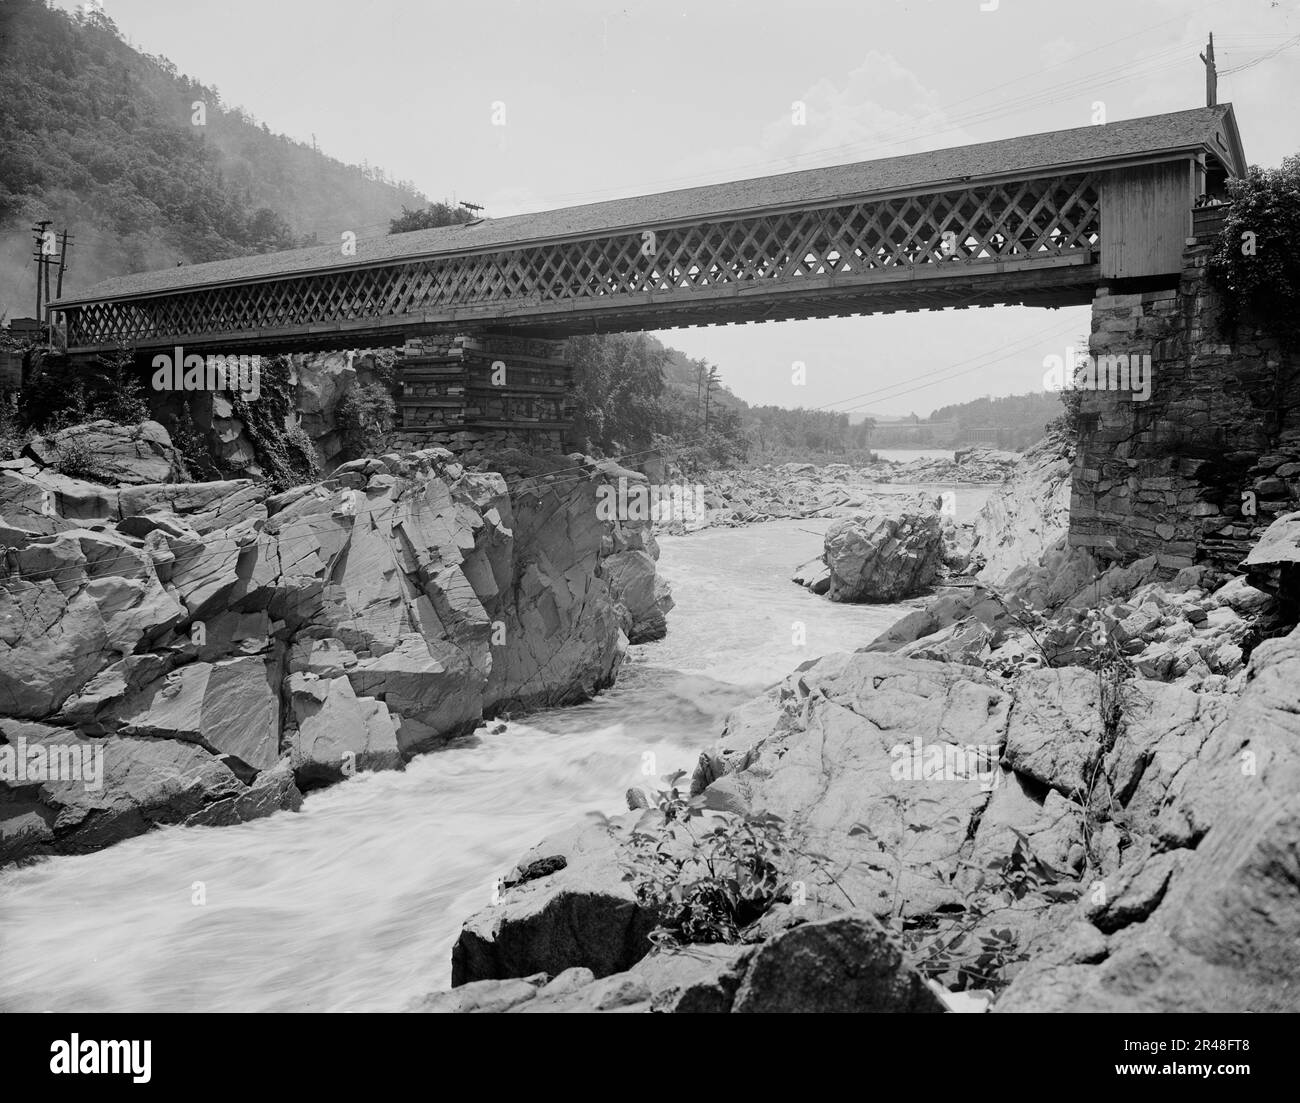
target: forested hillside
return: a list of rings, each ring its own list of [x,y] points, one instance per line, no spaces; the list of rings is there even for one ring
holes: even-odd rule
[[[420,206],[427,200],[411,183],[390,180],[377,168],[344,164],[315,150],[311,144],[275,134],[243,110],[223,103],[219,89],[178,71],[168,59],[139,53],[122,39],[111,19],[100,11],[71,16],[38,0],[5,0],[0,5],[0,303],[0,316],[30,316],[34,307],[33,222],[47,218],[73,235],[65,292],[122,273],[288,248],[347,229],[379,231],[407,205]]]
[[[902,424],[878,423],[871,434],[872,444],[879,447],[953,447],[967,442],[973,429],[1000,429],[998,443],[1004,448],[1023,449],[1040,439],[1047,424],[1062,415],[1063,409],[1059,395],[1033,391],[1028,394],[997,397],[988,396],[963,403],[946,405],[933,410],[929,416],[913,427]]]

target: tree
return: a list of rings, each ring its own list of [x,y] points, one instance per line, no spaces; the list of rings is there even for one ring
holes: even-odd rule
[[[471,214],[463,208],[454,207],[445,202],[433,202],[423,209],[408,209],[404,204],[402,214],[390,221],[389,233],[394,234],[461,224],[471,220]]]
[[[1284,159],[1279,169],[1265,169],[1252,165],[1246,177],[1228,183],[1231,205],[1227,211],[1224,228],[1209,259],[1207,276],[1222,296],[1226,326],[1233,327],[1242,313],[1250,313],[1288,345],[1294,345],[1300,322],[1300,265],[1295,246],[1300,239],[1300,153]]]
[[[660,399],[664,386],[664,369],[669,353],[659,342],[643,334],[616,334],[605,336],[584,336],[570,339],[565,355],[574,368],[575,434],[603,450],[610,450],[617,446],[634,449],[649,445],[654,432],[663,425]]]

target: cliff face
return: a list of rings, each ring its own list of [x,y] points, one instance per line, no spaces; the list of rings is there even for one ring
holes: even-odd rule
[[[1038,563],[1044,553],[1067,534],[1070,520],[1071,466],[1074,455],[1074,444],[1065,434],[1049,434],[1027,451],[1012,477],[989,498],[976,518],[972,560],[979,564],[978,577],[987,585],[1000,586],[1020,567]]]
[[[499,474],[467,472],[442,449],[347,463],[325,481],[272,496],[251,481],[106,487],[60,476],[32,461],[9,461],[0,470],[0,543],[9,545],[0,572],[0,862],[38,853],[90,851],[159,823],[223,823],[297,806],[301,790],[369,769],[400,768],[407,757],[469,729],[497,710],[578,700],[613,682],[626,642],[601,559],[638,542],[639,533],[597,518],[596,486],[605,476],[591,464],[508,488]]]

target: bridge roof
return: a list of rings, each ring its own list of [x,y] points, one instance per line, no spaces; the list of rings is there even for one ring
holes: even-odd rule
[[[1208,107],[824,168],[812,169],[481,221],[358,241],[355,256],[344,256],[338,243],[115,277],[53,303],[58,309],[91,302],[171,293],[342,269],[363,268],[420,258],[490,251],[588,236],[721,219],[747,213],[835,204],[842,201],[917,191],[938,191],[984,179],[1021,178],[1166,159],[1181,154],[1207,152],[1223,163],[1231,176],[1244,175],[1246,166],[1231,104]]]

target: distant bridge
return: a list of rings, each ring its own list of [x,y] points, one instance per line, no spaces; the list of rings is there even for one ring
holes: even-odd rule
[[[1195,198],[1246,172],[1245,160],[1231,104],[1126,121],[396,235],[357,243],[355,256],[324,246],[120,277],[64,297],[52,305],[65,321],[68,351],[89,354],[125,346],[144,351],[175,346],[216,351],[284,351],[399,344],[412,335],[493,330],[546,338],[583,333],[1002,304],[1054,307],[1088,303],[1100,284],[1130,279],[1176,282]]]

